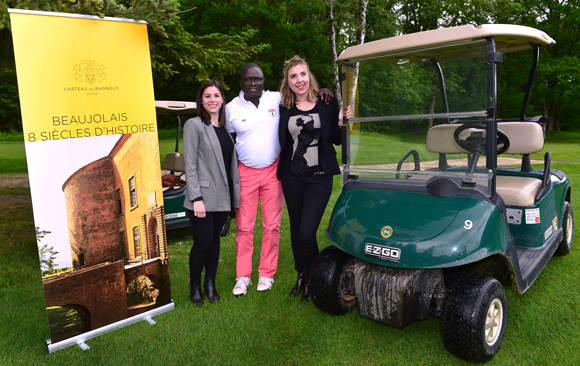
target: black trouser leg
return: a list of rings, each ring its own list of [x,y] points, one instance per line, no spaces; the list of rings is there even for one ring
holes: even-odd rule
[[[295,260],[295,269],[300,273],[309,274],[311,266],[319,252],[316,236],[317,231],[331,194],[333,181],[332,176],[322,175],[311,175],[295,176],[291,174],[283,174],[282,179],[282,184],[290,221],[291,239],[293,252]]]
[[[206,212],[206,217],[202,218],[198,218],[194,216],[193,211],[188,210],[194,243],[190,252],[189,262],[190,276],[190,280],[197,283],[201,283],[201,274],[204,266],[206,270],[205,277],[215,279],[217,272],[220,250],[220,232],[228,216],[228,212]]]

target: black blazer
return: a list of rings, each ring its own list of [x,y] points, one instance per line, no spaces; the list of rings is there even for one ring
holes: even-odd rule
[[[340,170],[336,156],[336,151],[333,145],[341,145],[342,141],[342,136],[340,127],[338,126],[340,109],[337,100],[334,98],[328,106],[323,100],[318,99],[316,103],[321,122],[322,134],[321,138],[323,145],[323,151],[321,156],[319,156],[319,162],[324,171],[327,175],[336,175],[340,174]],[[281,150],[280,157],[277,169],[277,178],[281,180],[281,176],[286,160],[286,155],[290,149],[285,145],[286,141],[286,136],[288,132],[288,123],[290,115],[290,109],[284,106],[280,106],[279,139]]]

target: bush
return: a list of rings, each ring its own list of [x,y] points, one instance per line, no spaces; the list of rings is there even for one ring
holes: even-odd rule
[[[23,142],[24,140],[23,132],[12,130],[11,130],[4,132],[0,131],[0,142]]]

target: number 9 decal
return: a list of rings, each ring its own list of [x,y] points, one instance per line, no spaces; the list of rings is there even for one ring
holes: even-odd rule
[[[472,228],[473,224],[471,220],[466,220],[464,224],[464,228],[468,230],[470,230]]]

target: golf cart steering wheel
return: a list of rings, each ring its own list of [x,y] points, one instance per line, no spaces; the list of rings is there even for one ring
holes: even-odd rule
[[[474,123],[465,123],[454,130],[454,139],[460,147],[471,153],[477,153],[480,155],[485,153],[486,142],[486,138],[481,131],[474,131],[465,139],[461,139],[459,136],[462,131],[472,128],[486,130],[486,124],[481,122],[476,122]],[[502,154],[508,150],[510,146],[510,142],[508,137],[505,133],[498,129],[497,132],[497,155]],[[502,143],[503,147],[499,147]]]

